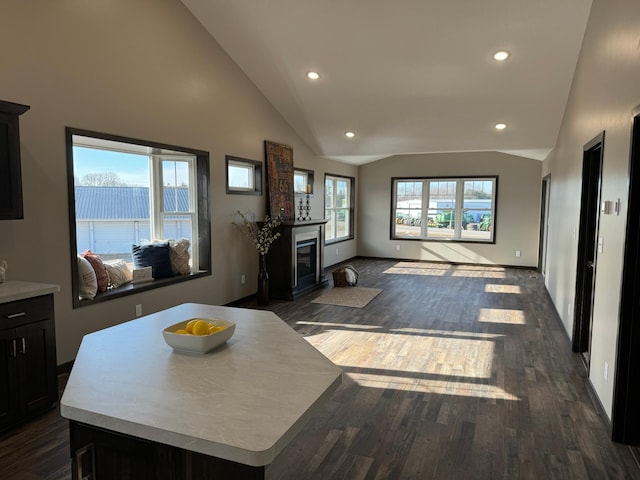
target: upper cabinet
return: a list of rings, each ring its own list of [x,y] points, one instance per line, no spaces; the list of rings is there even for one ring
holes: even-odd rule
[[[28,110],[30,106],[0,100],[0,220],[11,219],[23,219],[23,211],[21,175],[20,141],[19,130],[19,116]]]

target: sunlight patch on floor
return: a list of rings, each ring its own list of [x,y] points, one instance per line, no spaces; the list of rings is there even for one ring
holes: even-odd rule
[[[511,400],[518,401],[518,397],[507,392],[502,388],[495,385],[479,384],[458,381],[454,382],[443,380],[432,380],[411,378],[398,375],[388,375],[356,373],[347,373],[347,375],[361,387],[392,389],[425,393],[434,393],[438,394],[491,399],[496,399]]]
[[[481,308],[478,317],[478,321],[489,323],[498,323],[505,324],[522,325],[526,324],[526,320],[524,312],[522,310],[508,309],[503,309]]]
[[[383,273],[388,274],[412,275],[431,276],[442,276],[446,274],[447,270],[443,269],[427,268],[423,266],[421,267],[416,266],[414,267],[409,267],[405,266],[401,267],[395,266],[397,267],[392,267],[384,271]]]
[[[385,371],[392,375],[401,375],[405,372],[410,380],[426,376],[447,376],[451,382],[458,378],[492,379],[492,365],[495,343],[490,339],[453,338],[439,335],[435,336],[341,330],[328,330],[317,334],[305,337],[315,347],[337,365],[344,367],[361,368]]]
[[[310,326],[331,327],[347,329],[370,330],[375,329],[379,329],[384,328],[380,326],[357,324],[336,323],[326,322],[298,321],[297,321],[295,325],[306,325]]]
[[[491,284],[490,284],[485,284],[485,293],[500,293],[519,294],[523,293],[520,286],[516,285]]]
[[[399,262],[387,269],[383,273],[388,274],[411,275],[434,276],[442,276],[447,275],[455,277],[494,278],[505,278],[505,268],[488,266],[442,264],[423,262]]]

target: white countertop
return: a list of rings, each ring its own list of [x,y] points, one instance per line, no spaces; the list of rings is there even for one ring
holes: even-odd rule
[[[270,463],[301,429],[304,424],[341,383],[342,371],[272,312],[256,310],[194,304],[184,304],[85,336],[82,342],[60,404],[62,416],[98,427],[253,466],[263,466]],[[227,344],[205,355],[175,353],[164,341],[161,330],[175,323],[195,317],[221,318],[236,321],[236,331]]]
[[[59,285],[38,283],[14,280],[0,283],[0,303],[5,303],[39,296],[59,292]]]

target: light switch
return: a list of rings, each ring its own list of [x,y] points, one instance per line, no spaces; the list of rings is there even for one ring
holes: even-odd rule
[[[603,244],[604,242],[603,237],[598,237],[598,241],[597,248],[598,253],[602,253],[603,251]]]

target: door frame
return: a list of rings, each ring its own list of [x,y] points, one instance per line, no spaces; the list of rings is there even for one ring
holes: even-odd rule
[[[640,160],[640,105],[632,110],[633,117],[628,178],[628,203],[620,303],[620,311],[616,355],[616,363],[612,409],[612,440],[619,443],[634,444],[640,443],[640,411],[637,407],[640,403],[640,347],[640,304],[638,296],[640,289],[640,168],[638,164]]]
[[[547,246],[548,232],[549,205],[550,201],[551,174],[547,174],[542,180],[541,189],[541,204],[540,227],[539,247],[538,264],[538,270],[544,277],[546,274]]]
[[[605,132],[603,131],[583,146],[583,161],[582,186],[576,273],[576,278],[572,348],[573,352],[590,353],[591,341],[591,331],[593,311],[593,294],[595,287],[597,251],[596,247],[599,230],[600,210],[600,203]],[[585,365],[589,371],[590,358],[584,357]],[[585,274],[588,268],[592,268],[590,276]],[[588,262],[592,262],[592,267],[587,266]],[[590,190],[594,187],[595,191]]]

